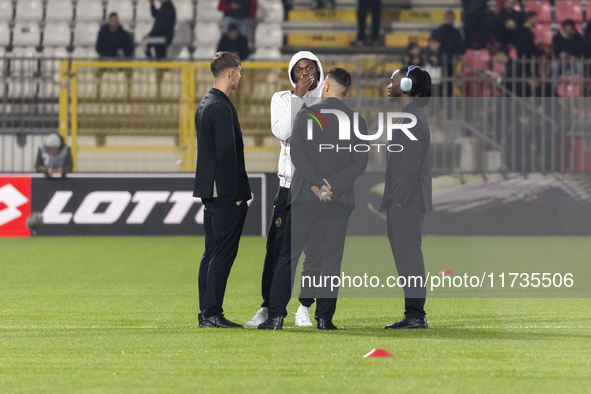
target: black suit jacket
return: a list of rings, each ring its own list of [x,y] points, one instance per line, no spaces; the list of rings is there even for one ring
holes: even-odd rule
[[[429,126],[426,115],[420,105],[413,101],[404,108],[402,112],[413,114],[417,119],[417,125],[408,130],[419,140],[413,142],[401,131],[395,131],[389,144],[399,144],[403,146],[402,152],[388,154],[385,184],[385,190],[380,211],[386,211],[392,203],[396,203],[404,207],[410,204],[417,192],[421,188],[425,210],[432,210],[432,188]],[[410,123],[410,119],[405,119],[405,123]]]
[[[197,133],[198,151],[195,181],[194,196],[204,199],[213,198],[213,185],[215,179],[218,197],[231,197],[236,201],[251,199],[251,191],[245,167],[244,156],[244,145],[238,117],[235,108],[227,96],[217,88],[212,88],[199,104],[196,114],[195,123]]]
[[[292,162],[295,168],[291,186],[291,201],[320,201],[311,190],[312,185],[320,187],[325,184],[323,179],[327,180],[332,188],[333,195],[332,200],[340,202],[355,207],[354,190],[354,181],[365,171],[368,161],[368,153],[362,153],[340,149],[337,153],[336,149],[319,151],[320,144],[327,144],[343,146],[356,145],[364,142],[355,137],[353,130],[353,111],[340,100],[335,98],[328,98],[321,102],[301,110],[295,118],[291,139],[291,154]],[[339,123],[337,117],[333,114],[321,114],[322,109],[334,109],[342,111],[349,117],[351,128],[351,141],[339,141]],[[321,115],[327,121],[322,130],[317,122],[313,120],[313,139],[308,141],[308,119],[312,119],[309,114],[317,115],[313,111]],[[364,119],[359,116],[359,129],[362,134],[367,134],[367,127]]]

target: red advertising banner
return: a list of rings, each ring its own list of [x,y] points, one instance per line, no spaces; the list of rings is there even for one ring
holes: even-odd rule
[[[30,231],[27,227],[26,222],[31,212],[31,181],[30,177],[0,177],[0,237],[30,237]]]

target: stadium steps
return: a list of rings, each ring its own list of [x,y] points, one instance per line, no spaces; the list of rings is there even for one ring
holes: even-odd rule
[[[409,2],[387,2],[383,6],[381,27],[384,34],[384,47],[351,47],[351,42],[356,39],[356,2],[339,1],[335,9],[327,9],[313,10],[309,8],[309,2],[296,2],[296,7],[289,12],[288,21],[284,22],[283,27],[286,37],[286,46],[282,51],[287,54],[313,47],[317,52],[326,54],[361,53],[370,53],[374,54],[400,52],[411,42],[417,42],[422,46],[426,45],[430,32],[441,24],[446,10],[453,9],[456,13],[456,20],[461,20],[460,1],[438,2],[425,3],[413,1]],[[372,20],[370,15],[368,21]]]

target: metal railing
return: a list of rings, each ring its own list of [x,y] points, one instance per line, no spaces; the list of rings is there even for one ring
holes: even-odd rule
[[[21,59],[5,57],[0,59],[2,94],[0,98],[0,172],[32,171],[33,165],[26,163],[38,148],[45,134],[58,131],[69,138],[77,153],[80,171],[193,171],[195,154],[193,118],[196,107],[213,83],[208,63],[177,62],[171,63],[76,61],[49,59]],[[591,88],[591,62],[584,59],[514,60],[504,63],[504,57],[487,59],[467,55],[437,66],[423,65],[432,75],[434,97],[427,110],[431,122],[433,167],[435,173],[464,172],[572,172],[591,171],[591,131],[588,126],[591,106],[588,98]],[[274,92],[291,88],[287,75],[287,62],[245,62],[240,87],[230,96],[239,114],[248,151],[247,161],[256,165],[257,171],[275,172],[278,144],[270,131],[270,101]],[[385,97],[392,72],[401,66],[399,59],[387,56],[348,57],[322,57],[325,72],[336,65],[348,69],[354,78],[350,96],[361,98]],[[372,169],[383,167],[383,157],[372,157]]]

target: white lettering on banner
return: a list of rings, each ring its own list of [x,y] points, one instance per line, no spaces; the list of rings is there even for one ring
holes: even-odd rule
[[[87,195],[75,214],[73,219],[76,224],[111,224],[117,221],[121,216],[131,199],[131,193],[124,191],[116,192],[93,192]],[[107,208],[104,212],[98,213],[96,211],[102,202],[108,204]]]
[[[132,224],[143,224],[157,203],[163,203],[167,201],[170,194],[170,192],[166,192],[138,191],[133,195],[132,202],[137,203],[137,204],[125,223]]]
[[[399,112],[389,113],[387,115],[387,140],[391,141],[393,137],[393,130],[402,130],[408,138],[413,141],[419,140],[408,130],[417,125],[418,121],[415,115],[410,113]],[[339,127],[339,140],[343,141],[347,141],[351,139],[351,122],[348,115],[343,111],[332,109],[320,109],[321,114],[331,114],[337,116]],[[353,116],[353,130],[357,138],[364,141],[374,141],[381,138],[384,130],[384,112],[378,113],[378,130],[373,134],[364,134],[359,131],[359,115],[356,111]],[[308,140],[313,140],[313,123],[311,118],[307,122],[307,136]],[[410,123],[396,123],[394,119],[403,118],[410,119]]]
[[[393,130],[398,129],[404,132],[407,137],[411,140],[415,141],[419,140],[408,130],[414,127],[417,123],[417,119],[415,115],[406,113],[388,113],[388,122],[387,139],[392,141],[392,136]],[[411,119],[411,123],[394,123],[393,120],[395,118],[407,118]]]
[[[8,184],[0,188],[0,202],[7,206],[0,213],[0,227],[22,216],[22,214],[17,208],[25,204],[29,201],[25,195],[24,195],[11,184]]]
[[[47,224],[67,224],[71,221],[73,214],[71,213],[64,213],[63,211],[65,207],[73,195],[73,191],[57,191],[47,205],[42,214],[43,216],[43,222]]]
[[[77,224],[111,224],[118,221],[131,202],[136,204],[126,221],[127,224],[144,224],[158,203],[167,203],[173,204],[163,221],[164,224],[175,225],[183,222],[194,204],[202,204],[201,200],[194,197],[190,191],[138,191],[132,196],[128,191],[98,191],[89,193],[83,200],[75,213],[63,212],[73,195],[73,191],[56,191],[43,211],[44,224],[68,224],[73,220]],[[204,205],[200,205],[194,221],[201,226],[204,222]],[[96,212],[101,204],[108,204],[105,212]]]
[[[169,202],[174,202],[173,206],[164,220],[164,224],[180,224],[184,219],[195,202],[196,203],[201,201],[193,197],[192,192],[178,191],[172,193],[170,197]],[[199,222],[196,217],[196,223],[202,224],[203,220]],[[201,211],[203,208],[201,206]]]

